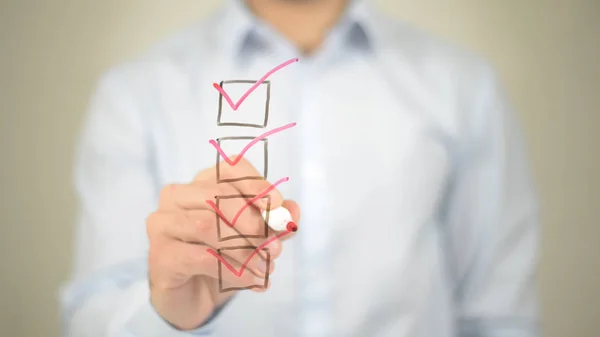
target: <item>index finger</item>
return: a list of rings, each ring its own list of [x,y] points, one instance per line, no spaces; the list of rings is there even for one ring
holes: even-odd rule
[[[201,172],[194,180],[205,180],[223,183],[229,183],[242,195],[255,206],[265,210],[268,206],[272,209],[282,206],[283,201],[283,197],[277,189],[277,186],[290,180],[286,177],[278,180],[272,184],[263,178],[262,176],[250,162],[243,158],[238,159],[238,156],[232,156],[230,160],[236,164],[231,165],[225,161],[220,161],[214,168]]]

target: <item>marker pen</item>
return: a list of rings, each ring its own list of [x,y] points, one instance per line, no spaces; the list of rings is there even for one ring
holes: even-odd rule
[[[296,232],[298,229],[297,225],[293,222],[292,215],[285,207],[279,207],[275,209],[268,212],[268,221],[267,218],[267,210],[263,211],[262,215],[269,227],[275,231],[281,231],[286,230],[292,232]]]

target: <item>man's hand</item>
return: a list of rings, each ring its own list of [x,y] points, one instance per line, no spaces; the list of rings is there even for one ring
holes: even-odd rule
[[[191,330],[199,327],[217,307],[223,304],[232,296],[233,292],[219,293],[218,284],[218,259],[209,253],[208,249],[216,250],[228,246],[259,246],[277,234],[270,229],[267,239],[241,238],[219,242],[217,235],[217,213],[205,202],[221,195],[257,195],[271,186],[269,182],[262,180],[248,180],[217,184],[216,166],[199,173],[191,184],[165,186],[161,193],[158,209],[147,218],[147,231],[150,243],[149,254],[149,274],[152,304],[160,315],[175,327],[182,330]],[[221,223],[221,236],[264,234],[264,221],[260,213],[267,207],[265,199],[260,199],[241,213],[233,228]],[[237,276],[223,267],[222,282],[229,287],[264,284],[266,272],[265,254],[261,251],[248,262],[247,267],[241,275]],[[243,159],[233,167],[224,162],[220,164],[221,178],[260,175],[250,163]],[[268,193],[270,197],[270,210],[282,206],[290,211],[295,222],[299,221],[299,208],[294,201],[284,201],[278,190],[274,189]],[[221,203],[219,209],[227,219],[233,219],[238,212],[248,201],[243,198],[233,198]],[[230,250],[225,257],[235,269],[240,270],[252,252],[251,250]],[[272,260],[281,255],[282,243],[277,239],[266,246]],[[274,262],[269,263],[269,273],[273,272]],[[291,234],[284,237],[289,238]]]

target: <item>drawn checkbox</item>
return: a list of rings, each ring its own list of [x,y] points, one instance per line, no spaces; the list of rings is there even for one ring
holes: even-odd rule
[[[218,256],[218,274],[219,292],[222,293],[230,291],[252,289],[266,289],[268,284],[270,265],[270,254],[268,248],[264,248],[260,249],[255,246],[236,246],[234,247],[226,247],[217,250]],[[234,275],[234,277],[240,277],[245,272],[251,273],[246,268],[248,261],[246,261],[240,270],[236,270],[230,263],[226,255],[228,251],[232,251],[235,250],[245,250],[249,253],[255,255],[259,250],[265,253],[266,271],[263,284],[251,284],[239,286],[228,286],[224,285],[223,278],[224,273],[230,273]],[[224,267],[229,270],[224,270]]]
[[[216,142],[216,146],[219,150],[216,155],[216,173],[217,183],[232,182],[244,180],[266,180],[268,173],[268,139],[265,138],[257,141],[253,146],[247,147],[249,141],[255,140],[255,137],[247,136],[239,137],[225,137],[217,138]],[[227,170],[227,166],[232,166],[238,163],[229,163],[228,157],[234,154],[241,155],[253,165],[257,171],[263,173],[258,175],[234,176],[231,172],[235,170]],[[222,159],[226,159],[224,163]]]
[[[224,101],[224,97],[222,93],[219,94],[217,124],[219,126],[234,126],[264,128],[268,125],[270,96],[270,81],[265,81],[259,84],[250,94],[247,90],[257,83],[257,81],[251,80],[231,80],[220,82],[219,86],[231,97],[245,97],[243,104],[241,104],[234,110],[231,105]]]
[[[244,238],[251,238],[266,239],[268,235],[268,224],[271,206],[271,199],[270,195],[266,195],[259,197],[259,195],[241,195],[228,195],[216,196],[214,206],[217,224],[217,236],[219,242],[235,239]],[[243,212],[252,212],[257,210],[249,209],[251,200],[264,199],[266,200],[266,216],[263,220],[259,215],[255,229],[258,228],[258,231],[251,233],[244,233],[240,228],[235,226],[239,218]],[[232,218],[227,218],[220,210],[228,206],[226,204],[234,202],[239,205],[240,199],[245,202],[245,205],[237,211],[236,215]]]

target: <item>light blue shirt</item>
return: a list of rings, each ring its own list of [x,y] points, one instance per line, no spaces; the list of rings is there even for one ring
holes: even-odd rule
[[[80,203],[72,279],[62,288],[61,298],[65,335],[114,337],[237,336],[502,337],[539,336],[536,283],[538,225],[536,196],[528,172],[524,147],[511,109],[491,68],[477,57],[380,14],[363,1],[355,1],[316,54],[305,58],[273,29],[251,16],[240,2],[234,0],[229,6],[201,23],[161,43],[140,58],[109,70],[99,83],[88,112],[77,155],[75,183]],[[297,126],[268,138],[268,181],[291,177],[278,188],[287,199],[297,200],[303,213],[296,238],[286,241],[271,278],[271,287],[266,293],[240,292],[197,331],[179,332],[161,319],[149,304],[145,218],[156,209],[159,190],[168,183],[188,183],[200,170],[215,165],[216,152],[207,140],[230,136],[255,136],[294,121]],[[265,129],[217,125],[219,94],[211,84],[233,79],[257,80],[271,68],[295,56],[301,59],[270,76],[269,120]],[[235,112],[224,103],[223,118],[260,121],[264,117],[266,91],[262,85]],[[264,163],[263,151],[248,151],[247,159],[257,166]],[[234,85],[224,86],[235,101],[240,96]]]

